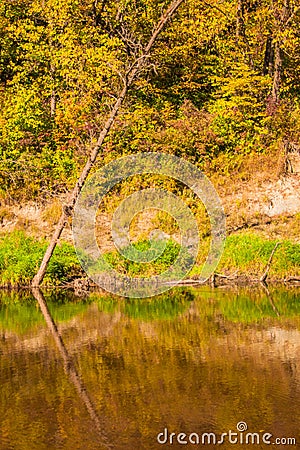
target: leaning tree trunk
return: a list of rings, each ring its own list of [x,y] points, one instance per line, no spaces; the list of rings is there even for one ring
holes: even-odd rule
[[[86,180],[96,160],[103,143],[111,128],[118,113],[120,107],[127,94],[128,90],[143,68],[147,57],[157,38],[165,25],[180,5],[185,0],[175,0],[168,9],[162,16],[142,54],[130,71],[125,82],[124,87],[119,96],[99,136],[96,144],[92,151],[72,192],[67,203],[64,208],[49,245],[45,253],[39,269],[32,281],[32,286],[36,287],[39,286],[43,279],[49,262],[63,230],[68,220],[68,217],[71,216],[77,199]]]

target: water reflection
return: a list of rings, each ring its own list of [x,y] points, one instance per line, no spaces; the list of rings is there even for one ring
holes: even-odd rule
[[[268,293],[261,289],[237,289],[231,290],[186,288],[149,300],[129,300],[93,294],[83,302],[74,299],[68,304],[61,299],[55,303],[50,296],[46,297],[52,317],[56,317],[57,332],[61,339],[55,343],[60,349],[59,357],[43,323],[43,319],[31,298],[13,300],[3,293],[0,305],[0,328],[2,335],[0,368],[1,398],[0,412],[1,422],[0,448],[33,449],[99,449],[99,433],[86,412],[87,404],[78,394],[88,394],[101,430],[105,430],[109,443],[116,449],[156,449],[165,447],[156,443],[156,437],[166,426],[170,432],[200,433],[209,432],[221,433],[235,428],[238,421],[245,420],[251,432],[264,430],[276,436],[294,437],[300,440],[298,429],[300,417],[300,314],[299,290],[270,288]],[[79,385],[67,382],[64,372],[71,359],[80,374]],[[182,448],[178,443],[165,448]],[[227,442],[221,448],[233,448]],[[235,448],[245,448],[236,443]]]
[[[99,443],[104,448],[112,448],[107,439],[104,433],[103,426],[97,414],[96,409],[90,397],[82,380],[79,375],[71,357],[68,352],[63,340],[51,315],[43,294],[39,288],[32,288],[32,294],[37,301],[41,310],[47,325],[54,339],[61,356],[64,362],[64,368],[69,377],[69,378],[75,387],[79,396],[85,405],[89,414],[99,433],[101,440]]]

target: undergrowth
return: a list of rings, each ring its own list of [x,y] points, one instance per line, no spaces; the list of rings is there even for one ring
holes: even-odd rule
[[[46,240],[37,240],[21,231],[16,231],[0,237],[0,285],[6,286],[29,285],[42,260],[47,244]],[[276,242],[254,234],[243,233],[227,236],[225,249],[217,269],[218,273],[244,275],[254,279],[261,276],[267,264]],[[127,258],[116,251],[106,253],[103,258],[117,271],[132,277],[144,276],[146,277],[161,274],[175,262],[181,246],[170,239],[165,244],[165,249],[159,257],[150,262],[138,263]],[[85,275],[80,266],[73,245],[62,241],[56,248],[54,254],[49,263],[43,285],[57,285]],[[274,255],[268,276],[270,280],[282,280],[289,277],[300,277],[300,244],[294,243],[287,240],[282,240]],[[195,277],[201,273],[201,269],[209,246],[204,243],[202,247],[203,253],[199,254],[198,263],[193,268],[189,275]],[[143,240],[132,245],[136,250],[144,252],[149,250],[150,246],[149,242]],[[183,253],[183,261],[188,262],[189,252]],[[98,267],[94,268],[98,270],[102,268]]]
[[[29,284],[39,267],[48,244],[45,240],[37,240],[32,237],[28,236],[22,231],[15,231],[0,237],[0,285],[7,286],[25,285]],[[67,281],[79,275],[81,271],[79,263],[73,246],[65,242],[61,242],[56,248],[54,254],[49,263],[44,281],[45,285],[56,285],[62,282]]]
[[[250,278],[258,278],[263,274],[273,249],[277,241],[267,239],[257,234],[244,232],[239,234],[229,235],[226,239],[225,249],[217,268],[217,272],[228,274],[244,275]],[[283,280],[289,277],[300,277],[300,244],[294,243],[288,240],[280,240],[280,245],[277,249],[272,259],[270,269],[268,275],[269,279]],[[191,274],[196,275],[202,271],[200,263],[193,268]]]

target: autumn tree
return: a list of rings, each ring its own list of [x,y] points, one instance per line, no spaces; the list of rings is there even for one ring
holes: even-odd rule
[[[233,164],[236,157],[254,151],[265,151],[285,133],[283,119],[288,116],[298,117],[299,91],[299,8],[295,0],[227,0],[221,1],[186,0],[158,39],[147,64],[123,106],[110,138],[106,139],[103,161],[140,149],[163,149],[163,144],[172,152],[182,154],[201,165],[222,153],[230,155]],[[116,2],[81,0],[76,1],[48,0],[3,0],[0,9],[1,22],[0,29],[1,42],[0,81],[2,96],[0,107],[1,134],[0,139],[0,169],[2,196],[10,195],[27,197],[53,195],[67,190],[74,185],[76,178],[97,138],[103,124],[126,80],[126,74],[139,58],[144,47],[167,2],[159,0],[125,1]],[[296,119],[288,127],[298,133]],[[191,116],[198,117],[199,128],[191,120]],[[184,133],[188,126],[194,126],[193,132]]]

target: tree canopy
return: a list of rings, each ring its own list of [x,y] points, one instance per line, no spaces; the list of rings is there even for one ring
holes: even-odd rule
[[[300,8],[295,0],[210,0],[186,0],[159,37],[143,71],[131,89],[102,151],[100,163],[136,151],[164,151],[186,157],[206,171],[217,166],[212,162],[221,155],[225,155],[229,171],[238,159],[254,152],[268,152],[285,139],[298,142],[300,135],[300,83],[299,63],[300,49]],[[167,3],[161,0],[110,1],[102,0],[2,0],[0,7],[0,87],[2,94],[0,104],[0,184],[2,197],[34,198],[63,192],[73,185],[123,85],[129,69],[139,57]]]

